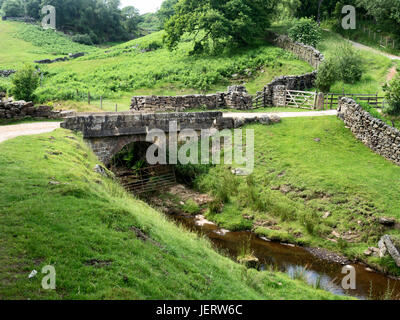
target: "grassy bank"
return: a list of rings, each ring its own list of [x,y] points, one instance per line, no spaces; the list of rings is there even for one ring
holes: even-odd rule
[[[99,100],[100,96],[109,101],[110,106],[106,105],[105,109],[113,109],[115,100],[134,95],[148,94],[169,95],[207,92],[225,91],[227,85],[245,82],[250,92],[255,93],[276,76],[286,74],[301,74],[312,70],[307,63],[299,60],[290,53],[262,42],[255,46],[219,55],[190,55],[193,44],[188,38],[173,52],[167,51],[162,42],[163,32],[154,33],[144,37],[108,48],[82,47],[57,33],[39,31],[37,27],[20,23],[0,21],[0,41],[11,44],[9,48],[0,49],[1,68],[19,67],[23,63],[31,63],[35,60],[48,58],[52,52],[55,56],[61,53],[81,51],[89,52],[86,56],[75,60],[39,66],[44,73],[43,86],[36,91],[40,101],[59,100],[85,101],[89,91],[93,101]],[[2,79],[3,86],[9,84],[9,80]]]
[[[93,171],[94,166],[99,162],[78,136],[64,130],[58,130],[49,134],[21,137],[0,143],[0,299],[315,299],[336,298],[332,295],[312,288],[299,281],[293,281],[281,273],[263,272],[248,270],[215,252],[208,241],[184,230],[167,221],[164,216],[144,203],[131,197],[116,182]],[[57,273],[57,290],[49,291],[41,290],[41,268],[46,265],[53,265]],[[29,273],[34,269],[40,272],[35,278],[28,279]]]
[[[225,203],[222,213],[210,206],[207,217],[221,226],[231,230],[251,230],[270,239],[317,247],[323,247],[343,254],[354,259],[366,260],[384,270],[400,276],[400,271],[391,258],[368,258],[362,253],[370,246],[376,246],[381,236],[386,233],[396,236],[400,235],[399,230],[383,228],[376,220],[380,217],[392,217],[400,221],[400,168],[374,153],[360,142],[356,140],[342,122],[334,117],[322,117],[318,118],[285,118],[282,123],[271,126],[256,125],[248,127],[255,130],[255,169],[253,175],[247,178],[233,176],[230,172],[230,167],[215,167],[207,174],[197,179],[196,185],[202,192],[209,192],[220,201]]]

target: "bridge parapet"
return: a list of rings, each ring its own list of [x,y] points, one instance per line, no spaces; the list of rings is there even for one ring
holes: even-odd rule
[[[169,130],[169,126],[172,121],[176,121],[178,131],[185,129],[191,129],[196,130],[206,129],[223,126],[230,126],[224,121],[222,112],[203,112],[181,113],[164,113],[138,114],[137,113],[111,113],[83,114],[73,117],[68,118],[61,125],[62,128],[83,132],[84,138],[88,138],[111,137],[133,135],[140,135],[145,134],[152,129],[160,129],[167,133]]]
[[[223,112],[155,113],[142,114],[127,112],[121,112],[119,113],[104,113],[82,114],[67,118],[61,125],[62,128],[82,132],[85,140],[100,160],[105,164],[109,164],[112,158],[127,145],[134,142],[146,141],[147,133],[153,129],[160,129],[169,137],[171,122],[176,122],[176,131],[179,132],[185,129],[190,129],[198,132],[205,129],[210,129],[214,128],[220,130],[237,128],[250,123],[257,123],[268,124],[275,121],[267,116],[258,117],[257,114],[249,118],[239,118],[223,117]]]

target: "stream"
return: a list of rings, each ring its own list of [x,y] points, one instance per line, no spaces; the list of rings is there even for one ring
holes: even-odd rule
[[[292,277],[296,274],[302,273],[305,279],[310,285],[315,285],[318,281],[320,288],[338,295],[347,295],[363,299],[382,299],[390,287],[390,293],[389,298],[394,299],[400,297],[400,280],[392,279],[382,274],[372,271],[368,271],[364,265],[360,264],[349,264],[356,269],[356,290],[344,290],[341,285],[342,279],[347,275],[341,273],[343,264],[322,259],[315,256],[304,248],[269,241],[261,238],[249,231],[243,232],[231,232],[227,230],[221,229],[213,223],[204,219],[200,220],[193,216],[179,215],[168,215],[169,218],[177,223],[182,225],[189,230],[206,236],[210,239],[217,250],[222,251],[234,259],[240,254],[244,243],[249,246],[254,256],[259,259],[260,266],[260,270],[267,270],[272,266]]]
[[[236,260],[243,250],[244,245],[258,260],[258,270],[277,270],[287,273],[291,278],[296,278],[300,275],[307,283],[338,295],[347,295],[362,299],[371,299],[375,300],[388,299],[400,300],[400,280],[389,277],[374,271],[360,263],[350,263],[356,270],[356,289],[344,290],[341,284],[342,280],[347,274],[341,273],[346,261],[335,258],[327,259],[325,254],[315,254],[306,248],[269,241],[268,239],[262,238],[250,231],[233,232],[220,228],[212,222],[201,216],[194,216],[183,214],[169,214],[165,215],[172,221],[193,232],[206,236],[213,244],[215,249]],[[122,170],[114,167],[113,171],[119,177],[120,183],[131,193],[132,181],[137,182],[131,176],[126,174],[126,170]],[[332,254],[327,254],[332,258]]]

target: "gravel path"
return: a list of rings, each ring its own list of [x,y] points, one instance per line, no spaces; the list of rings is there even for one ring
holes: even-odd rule
[[[337,115],[337,110],[329,110],[327,111],[316,111],[294,112],[287,112],[265,113],[236,113],[238,112],[224,113],[223,115],[224,117],[241,118],[250,118],[268,116],[275,115],[280,117],[281,118],[303,117],[327,116],[329,116]]]
[[[20,136],[28,135],[32,135],[51,132],[61,127],[59,122],[36,122],[34,123],[29,123],[13,125],[0,126],[0,143],[7,140]],[[282,118],[297,117],[310,117],[321,116],[336,115],[338,111],[334,110],[327,111],[318,111],[296,112],[288,112],[266,113],[224,113],[223,117],[244,118],[249,118],[276,115]]]
[[[0,126],[0,143],[7,140],[20,136],[27,135],[31,135],[45,133],[54,131],[56,129],[60,128],[60,122],[36,122],[34,123],[30,123],[20,124],[14,125]]]
[[[352,43],[354,47],[360,49],[365,50],[376,53],[376,54],[380,54],[389,58],[393,60],[400,60],[400,57],[398,56],[383,52],[365,45],[350,40],[350,43]]]

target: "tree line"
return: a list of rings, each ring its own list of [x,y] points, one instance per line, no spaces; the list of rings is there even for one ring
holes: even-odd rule
[[[13,17],[30,17],[38,21],[42,19],[41,8],[46,5],[53,5],[56,9],[56,13],[57,29],[75,35],[74,40],[81,43],[90,44],[96,44],[109,41],[124,41],[140,36],[141,31],[138,25],[142,22],[142,18],[137,9],[131,6],[120,9],[120,0],[0,0],[0,6],[4,16]]]

